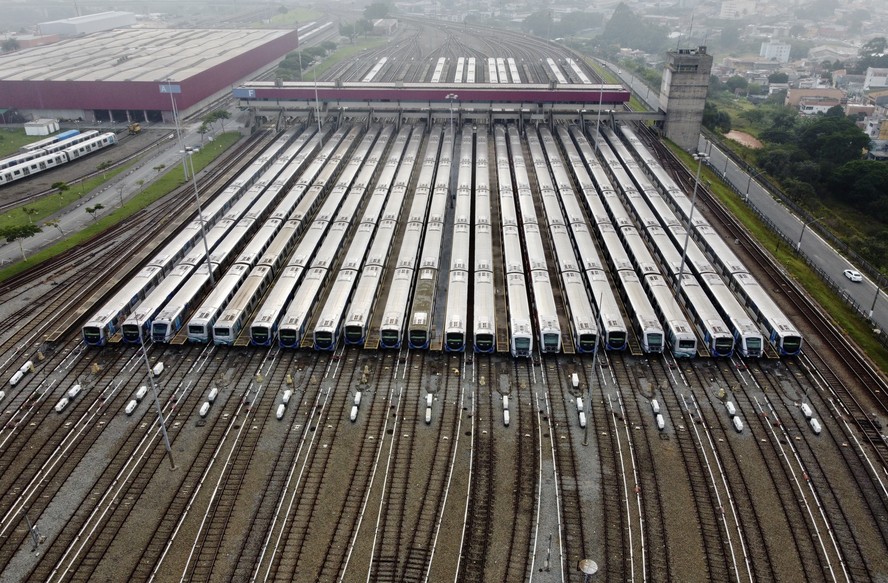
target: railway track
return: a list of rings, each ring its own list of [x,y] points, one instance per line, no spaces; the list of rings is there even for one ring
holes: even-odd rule
[[[656,425],[648,402],[642,400],[657,398],[656,388],[650,385],[642,386],[640,376],[629,369],[625,358],[611,358],[604,353],[608,369],[613,372],[613,385],[620,388],[627,426],[641,428],[636,434],[635,461],[637,465],[637,492],[640,498],[641,515],[644,525],[640,533],[644,538],[645,560],[644,576],[654,580],[670,581],[674,579],[672,568],[663,488],[658,479],[661,473],[656,462],[655,448],[659,446],[652,437]]]
[[[816,335],[823,340],[817,346],[807,341],[803,354],[816,361],[817,369],[821,371],[829,389],[849,412],[859,430],[873,449],[880,464],[888,468],[888,445],[868,415],[871,406],[884,413],[888,411],[888,383],[865,357],[829,319],[806,294],[800,293],[797,286],[784,271],[777,266],[767,253],[718,201],[704,188],[698,188],[698,198],[710,214],[717,219],[713,224],[726,239],[741,242],[735,249],[747,265],[756,265],[756,277],[783,299],[780,303],[782,308],[792,310],[789,314],[796,322],[805,321],[807,329],[802,331],[807,335]],[[668,161],[668,170],[686,185],[691,184],[693,179],[689,170],[679,163],[665,147],[652,137],[648,129],[639,133],[653,149],[661,160]],[[841,369],[845,378],[841,378],[833,371]]]

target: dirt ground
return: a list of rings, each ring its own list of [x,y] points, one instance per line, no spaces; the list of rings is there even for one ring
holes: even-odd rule
[[[729,139],[733,140],[747,147],[754,149],[758,149],[763,147],[763,145],[759,140],[747,133],[733,130],[724,135]]]

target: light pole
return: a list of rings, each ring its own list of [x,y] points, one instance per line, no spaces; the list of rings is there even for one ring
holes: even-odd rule
[[[880,284],[876,282],[876,291],[869,313],[869,318],[872,319],[875,307],[879,297],[881,290]]]
[[[695,201],[699,185],[702,164],[704,160],[708,160],[709,156],[700,152],[693,154],[693,158],[698,161],[698,165],[691,202],[691,208],[688,219],[680,264],[678,274],[676,278],[674,291],[677,293],[681,284],[689,239],[692,226],[692,221],[695,208]]]
[[[173,458],[171,447],[168,436],[161,406],[157,395],[157,391],[154,380],[154,375],[149,362],[147,354],[146,339],[142,338],[141,345],[142,353],[146,367],[152,392],[153,399],[158,412],[160,426],[165,446],[169,459],[171,465],[171,469],[175,470],[176,468]]]
[[[450,105],[450,129],[451,139],[453,139],[453,104],[454,100],[458,99],[458,95],[453,93],[449,93],[444,97],[449,101]]]
[[[753,178],[760,176],[765,170],[764,169],[760,169],[754,173],[749,175],[748,181],[744,197],[745,202],[748,202],[749,198],[749,192]]]
[[[180,149],[184,150],[184,148],[178,118],[178,114],[173,94],[181,92],[181,86],[172,84],[170,79],[168,77],[166,84],[160,86],[162,94],[164,92],[169,93],[171,100],[171,104],[174,123],[176,131],[177,141]],[[185,159],[183,158],[183,169],[184,179],[188,180],[188,173]]]
[[[191,172],[197,206],[199,221],[205,252],[205,256],[209,274],[209,278],[211,285],[215,286],[215,282],[206,233],[205,223],[202,211],[195,171],[194,171],[192,155],[199,150],[192,149],[183,151],[183,154],[188,157],[188,160],[191,167]]]
[[[803,223],[803,227],[798,240],[796,244],[796,251],[798,252],[800,249],[802,238],[806,229],[809,225],[817,222],[825,218],[825,215],[820,217]]]

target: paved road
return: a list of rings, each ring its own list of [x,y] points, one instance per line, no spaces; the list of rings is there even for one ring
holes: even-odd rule
[[[708,165],[715,171],[757,210],[774,224],[776,229],[805,255],[849,298],[859,305],[866,316],[873,309],[872,319],[876,327],[884,330],[888,329],[888,296],[868,278],[859,283],[853,283],[841,273],[848,268],[857,269],[852,264],[805,223],[777,200],[751,175],[741,168],[720,149],[701,135],[699,139],[698,151],[710,154]],[[815,217],[813,223],[824,217]]]
[[[153,168],[162,164],[169,168],[183,162],[182,148],[176,138],[175,127],[152,125],[152,130],[162,129],[169,132],[166,137],[143,158],[138,165],[60,211],[40,221],[58,220],[61,231],[54,227],[44,227],[42,232],[24,241],[25,254],[29,257],[34,253],[57,242],[66,236],[83,229],[94,221],[84,208],[100,204],[104,207],[97,215],[99,219],[120,206],[122,193],[123,200],[127,200],[152,183],[160,174]],[[21,261],[22,257],[19,242],[7,243],[4,238],[0,243],[0,267]],[[200,136],[196,132],[199,123],[182,128],[182,143],[194,145],[200,143]],[[145,181],[141,187],[138,183],[139,179]]]

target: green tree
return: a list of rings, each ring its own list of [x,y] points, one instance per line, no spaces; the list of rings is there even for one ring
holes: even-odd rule
[[[888,67],[888,38],[881,36],[872,39],[865,43],[860,49],[858,53],[858,71],[862,73],[869,67],[878,68],[884,68]]]
[[[154,166],[152,169],[159,173],[166,167],[165,164],[161,164]]]
[[[30,224],[26,225],[17,225],[0,228],[0,237],[5,238],[7,242],[19,241],[20,249],[24,261],[27,261],[27,259],[23,245],[23,240],[29,238],[38,233],[42,232],[42,229],[36,225]]]
[[[802,126],[798,131],[797,142],[800,148],[804,149],[814,160],[829,167],[833,167],[854,160],[859,160],[862,156],[863,149],[869,146],[870,138],[850,120],[843,115],[839,117],[820,116]]]
[[[85,208],[85,211],[90,214],[94,221],[97,221],[98,217],[98,211],[99,211],[105,208],[103,204],[97,204],[93,206]]]
[[[748,86],[748,80],[741,76],[736,75],[729,78],[725,83],[727,90],[734,93],[738,90],[746,90]]]
[[[611,18],[607,23],[603,32],[598,38],[599,43],[603,45],[615,44],[619,47],[628,47],[643,50],[647,52],[656,52],[662,49],[666,44],[666,31],[658,26],[648,23],[637,15],[625,4],[621,2],[616,8]]]
[[[773,73],[768,76],[768,83],[788,83],[788,73],[776,72],[778,73]]]
[[[53,220],[49,220],[44,222],[44,227],[53,227],[57,229],[63,236],[67,233],[60,227],[60,222],[57,218]]]
[[[51,188],[57,190],[60,196],[70,189],[70,186],[66,182],[60,181],[52,184]]]
[[[0,45],[0,52],[12,52],[16,51],[20,49],[20,44],[17,39],[11,38],[3,41]]]
[[[36,215],[40,212],[37,208],[31,207],[21,206],[22,210],[28,218],[29,224],[33,223],[32,217]]]
[[[365,7],[363,14],[364,19],[368,20],[377,19],[383,19],[388,18],[391,13],[391,6],[385,2],[375,2]]]
[[[226,110],[216,110],[209,113],[202,118],[202,122],[208,124],[214,123],[218,121],[220,124],[221,132],[224,132],[224,120],[230,119],[230,113]]]

